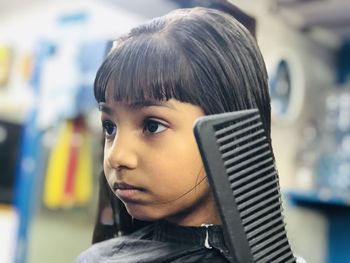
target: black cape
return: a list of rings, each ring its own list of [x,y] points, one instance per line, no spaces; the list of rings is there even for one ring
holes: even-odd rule
[[[163,221],[161,222],[156,222],[143,228],[132,234],[126,236],[115,238],[95,244],[85,251],[77,258],[76,263],[90,263],[94,262],[105,263],[132,263],[141,262],[145,263],[150,262],[174,262],[182,262],[225,263],[229,262],[230,257],[224,241],[222,230],[220,226],[194,227],[185,227],[174,225]]]

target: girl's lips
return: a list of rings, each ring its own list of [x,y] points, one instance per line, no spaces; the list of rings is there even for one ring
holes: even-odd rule
[[[142,190],[141,188],[131,185],[121,182],[117,183],[114,183],[113,189],[114,188],[116,190]]]
[[[116,194],[122,201],[129,202],[136,202],[137,200],[137,194],[144,190],[143,189],[124,183],[115,183],[113,188],[114,188]]]

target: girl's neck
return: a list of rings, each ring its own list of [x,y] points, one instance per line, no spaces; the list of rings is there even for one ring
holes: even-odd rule
[[[215,203],[213,199],[211,203],[210,201],[205,209],[200,209],[199,211],[192,207],[187,211],[182,212],[184,213],[178,214],[164,219],[167,221],[173,224],[179,225],[182,226],[191,226],[214,225],[221,225],[221,219]]]

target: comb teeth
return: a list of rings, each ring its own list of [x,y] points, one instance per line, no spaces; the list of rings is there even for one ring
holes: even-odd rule
[[[254,112],[244,117],[228,123],[214,126],[216,139],[221,156],[223,160],[227,176],[241,219],[242,224],[249,244],[251,253],[254,261],[259,263],[272,262],[280,263],[295,262],[295,259],[291,251],[287,238],[282,215],[282,208],[278,180],[278,176],[268,141],[259,116],[259,112]]]

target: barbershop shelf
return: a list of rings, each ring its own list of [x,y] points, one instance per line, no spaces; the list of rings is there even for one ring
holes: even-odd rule
[[[339,191],[338,192],[327,189],[303,191],[297,190],[285,192],[285,196],[292,205],[303,207],[311,210],[315,209],[323,214],[327,221],[327,245],[325,249],[326,257],[325,263],[350,262],[350,256],[348,244],[350,243],[350,192],[346,191],[343,192]]]
[[[350,207],[350,192],[346,191],[342,192],[337,192],[333,190],[327,189],[315,189],[307,191],[301,190],[291,190],[284,193],[284,194],[289,200],[292,204],[299,205],[305,205],[310,206],[314,205],[319,206],[317,205],[324,206],[335,206]]]

